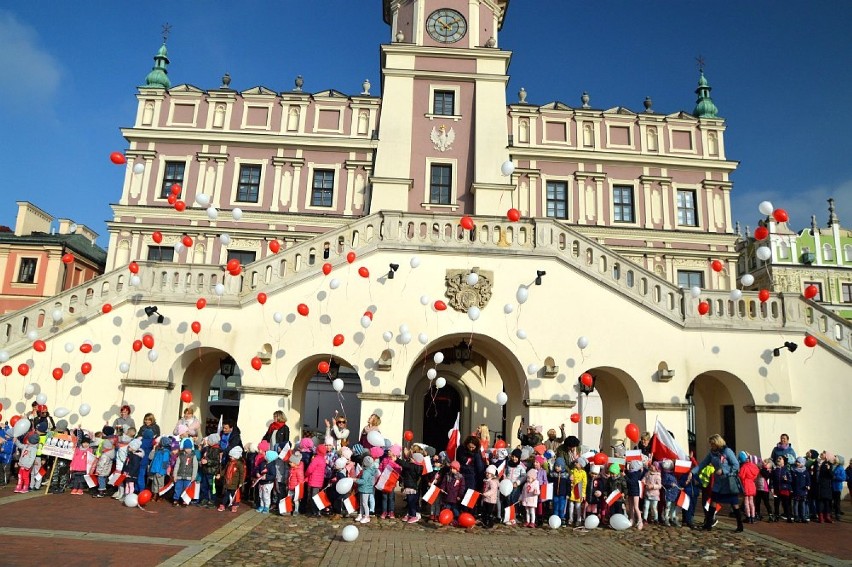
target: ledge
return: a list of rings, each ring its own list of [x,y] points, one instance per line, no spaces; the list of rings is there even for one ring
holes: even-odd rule
[[[682,403],[660,402],[645,402],[643,403],[636,403],[635,405],[637,409],[644,411],[662,410],[667,411],[686,411],[690,404]]]
[[[524,405],[527,407],[558,408],[572,408],[576,406],[576,400],[551,400],[529,399],[524,400]]]
[[[409,397],[408,395],[400,394],[393,394],[363,392],[356,394],[356,395],[359,400],[366,401],[379,401],[402,402],[408,401]]]
[[[240,394],[265,395],[270,395],[287,397],[292,393],[290,389],[266,386],[247,386],[243,385],[236,388]]]
[[[170,382],[139,379],[132,379],[126,378],[121,380],[122,386],[127,387],[148,388],[170,390],[174,389],[175,384]]]
[[[748,413],[770,413],[791,414],[795,414],[801,411],[802,407],[798,406],[770,405],[746,405],[742,408]]]

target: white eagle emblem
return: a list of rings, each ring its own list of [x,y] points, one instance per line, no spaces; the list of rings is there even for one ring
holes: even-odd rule
[[[430,137],[435,149],[443,152],[449,150],[455,138],[455,133],[451,127],[448,132],[443,124],[439,128],[433,127]]]

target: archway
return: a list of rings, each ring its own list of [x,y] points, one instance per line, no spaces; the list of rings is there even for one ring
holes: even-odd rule
[[[601,449],[608,452],[610,447],[623,442],[626,437],[624,428],[630,423],[634,423],[642,430],[647,430],[648,426],[645,419],[645,413],[636,407],[645,400],[641,391],[635,380],[629,374],[618,368],[601,366],[586,369],[577,374],[574,387],[578,397],[578,408],[581,418],[578,436],[584,446]],[[579,382],[579,378],[585,371],[593,376],[594,391],[589,394],[581,394]]]
[[[183,367],[181,380],[172,379],[175,384],[174,395],[170,396],[163,414],[169,421],[173,416],[176,421],[181,417],[183,410],[188,404],[182,402],[180,394],[184,391],[189,391],[192,396],[192,404],[197,407],[196,415],[204,425],[207,432],[216,430],[220,417],[238,419],[240,403],[240,388],[242,381],[243,372],[230,354],[219,349],[207,347],[189,349],[183,353],[176,364]],[[164,432],[169,431],[171,424],[168,420],[162,427]]]
[[[747,413],[746,408],[754,405],[754,399],[750,391],[743,381],[729,372],[718,370],[711,370],[699,374],[690,384],[686,393],[687,405],[687,422],[689,450],[698,455],[705,453],[709,448],[707,441],[709,436],[717,433],[721,434],[729,447],[759,455],[760,443],[756,413]]]
[[[297,365],[295,377],[290,397],[292,401],[289,410],[289,425],[293,436],[325,436],[325,419],[331,420],[336,411],[347,417],[350,434],[349,444],[357,442],[360,426],[360,401],[357,396],[361,391],[361,378],[357,371],[345,360],[324,355],[317,355],[304,360]],[[331,361],[329,373],[319,373],[317,366],[320,361]],[[334,391],[332,383],[335,378],[342,379],[344,387],[340,392]]]
[[[462,411],[462,400],[458,389],[448,381],[444,387],[440,389],[433,386],[427,389],[423,398],[422,417],[421,421],[422,427],[422,437],[418,438],[424,443],[439,450],[443,449],[447,442],[447,433],[453,426],[457,415]]]

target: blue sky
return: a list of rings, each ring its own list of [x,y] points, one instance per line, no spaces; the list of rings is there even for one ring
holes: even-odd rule
[[[735,220],[755,226],[759,201],[767,199],[789,211],[793,228],[807,227],[812,213],[822,225],[827,219],[826,198],[835,196],[843,225],[852,227],[852,111],[852,33],[852,2],[791,2],[600,1],[593,2],[512,0],[499,45],[513,51],[507,100],[514,101],[521,85],[528,91],[528,102],[542,104],[556,99],[577,107],[582,90],[590,92],[592,107],[605,108],[620,105],[640,112],[645,96],[652,96],[656,112],[692,111],[697,78],[696,55],[703,55],[714,101],[727,122],[727,156],[740,162],[732,195]],[[0,4],[0,128],[0,169],[4,177],[0,193],[0,224],[14,225],[17,200],[29,200],[58,217],[68,217],[94,228],[104,245],[110,204],[119,198],[124,170],[108,162],[109,153],[126,147],[118,128],[131,125],[136,113],[135,87],[143,82],[161,40],[161,25],[168,21],[173,27],[168,43],[172,84],[190,83],[204,89],[217,88],[225,71],[233,76],[232,88],[243,90],[259,84],[278,91],[291,89],[295,75],[302,74],[309,93],[332,87],[349,94],[358,92],[365,77],[379,90],[379,44],[390,40],[390,31],[381,18],[381,0],[344,0],[263,2],[246,0],[239,2],[153,2],[142,7],[103,2],[20,2]]]

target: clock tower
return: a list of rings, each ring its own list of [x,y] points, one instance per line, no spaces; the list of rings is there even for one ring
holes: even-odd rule
[[[511,53],[498,48],[498,37],[509,2],[505,0],[383,0],[383,17],[390,27],[390,43],[381,46],[382,86],[382,108],[378,132],[378,145],[372,183],[370,211],[387,210],[449,212],[460,214],[501,215],[514,205],[512,179],[501,176],[500,167],[508,158],[508,127],[505,92]]]

